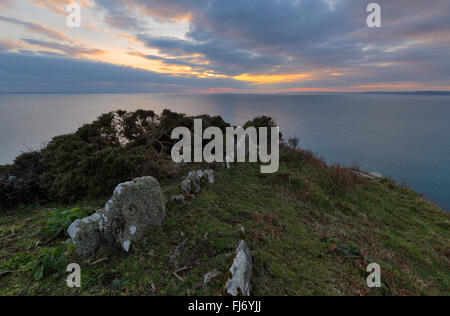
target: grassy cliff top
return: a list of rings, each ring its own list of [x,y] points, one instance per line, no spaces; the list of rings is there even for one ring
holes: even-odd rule
[[[284,148],[281,153],[280,170],[275,174],[260,174],[258,164],[234,164],[231,169],[216,167],[217,181],[192,201],[183,205],[168,205],[166,223],[162,228],[150,229],[143,240],[135,245],[128,255],[105,249],[98,257],[85,261],[80,260],[69,246],[65,251],[68,262],[80,263],[82,271],[82,289],[67,288],[65,267],[43,272],[43,277],[36,281],[29,263],[34,262],[45,252],[44,248],[55,249],[68,237],[61,234],[47,244],[34,233],[43,227],[48,227],[49,219],[55,216],[54,206],[38,206],[18,209],[0,216],[0,295],[213,295],[220,294],[235,254],[234,247],[241,237],[245,239],[251,251],[254,267],[252,295],[450,295],[450,219],[449,215],[411,190],[385,178],[372,180],[357,176],[351,169],[326,165],[307,152]],[[366,265],[374,262],[380,264],[383,286],[379,289],[369,289],[366,285]],[[70,207],[56,207],[58,211],[74,208],[88,212],[101,207],[104,202],[82,202]],[[167,198],[181,192],[178,180],[162,183]],[[223,273],[207,286],[203,286],[203,275],[216,269]]]

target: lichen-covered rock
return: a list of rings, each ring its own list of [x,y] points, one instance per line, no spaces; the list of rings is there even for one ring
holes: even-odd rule
[[[76,221],[69,227],[68,232],[75,246],[76,252],[80,256],[85,258],[94,255],[102,245],[119,247],[128,252],[132,243],[141,239],[146,230],[151,226],[161,226],[165,218],[165,201],[158,181],[152,177],[138,178],[130,182],[119,184],[116,188],[112,197],[105,206],[105,208],[98,211],[92,216]]]
[[[250,251],[246,244],[244,240],[241,240],[236,250],[236,256],[230,270],[232,278],[227,281],[226,285],[226,289],[227,293],[233,296],[237,296],[241,294],[245,296],[250,296],[252,271],[253,267],[252,262]]]
[[[81,220],[79,219],[72,223],[68,229],[68,233],[72,240],[75,246],[75,251],[80,257],[85,258],[95,255],[95,254],[101,246],[102,242],[102,237],[100,217],[99,212],[98,212],[93,215],[85,218]]]
[[[215,182],[215,176],[213,170],[209,170],[201,171],[203,170],[193,171],[189,172],[188,176],[181,182],[181,188],[184,193],[188,195],[192,195],[200,193],[207,185]]]
[[[146,230],[151,226],[161,226],[165,218],[165,201],[158,181],[152,177],[142,177],[129,182],[119,184],[116,188],[112,197],[105,206],[105,216],[101,218],[104,222],[105,234],[108,242],[120,247],[128,253],[131,243],[141,239]]]

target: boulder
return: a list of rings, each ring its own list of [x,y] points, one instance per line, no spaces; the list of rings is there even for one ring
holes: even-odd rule
[[[76,221],[69,227],[68,232],[75,246],[76,253],[84,258],[89,257],[94,255],[102,245],[118,247],[128,252],[132,243],[140,240],[147,229],[151,226],[161,226],[165,218],[165,201],[158,181],[152,177],[138,178],[130,182],[119,184],[116,188],[112,197],[105,206],[105,208],[98,211],[92,216]]]
[[[165,218],[165,201],[158,181],[152,177],[142,177],[129,182],[119,184],[116,188],[112,197],[105,206],[104,216],[101,217],[105,231],[105,235],[109,244],[117,246],[128,252],[131,243],[140,240],[147,229],[151,226],[161,226]]]
[[[227,293],[233,296],[243,295],[244,296],[250,296],[252,271],[253,267],[252,262],[250,251],[244,240],[241,240],[238,245],[236,249],[236,256],[230,270],[232,276],[233,277],[226,282],[226,289]]]
[[[215,176],[213,170],[207,170],[203,171],[198,169],[197,171],[193,171],[189,172],[188,176],[181,182],[181,188],[184,193],[188,195],[194,195],[200,193],[207,185],[215,182]]]
[[[75,250],[78,255],[83,258],[87,258],[95,255],[101,246],[102,242],[102,237],[100,216],[99,211],[91,216],[85,218],[81,220],[79,219],[72,223],[68,229],[68,233],[71,238],[73,243],[75,246]]]

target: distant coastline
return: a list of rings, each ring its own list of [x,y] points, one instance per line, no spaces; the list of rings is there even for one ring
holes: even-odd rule
[[[237,92],[221,93],[198,93],[180,92],[176,93],[164,92],[158,93],[154,92],[130,91],[62,91],[0,91],[0,95],[3,94],[150,94],[159,95],[157,94],[166,95],[212,95],[210,94],[217,95],[371,95],[369,94],[378,95],[409,95],[450,96],[450,91],[373,91],[351,92],[323,92],[309,91],[303,92],[291,92],[257,93],[258,92],[250,93],[241,93]]]
[[[328,94],[351,95],[359,95],[363,94],[368,95],[372,94],[377,95],[429,95],[450,96],[450,91],[397,91],[393,92],[389,91],[366,91],[364,92],[282,92],[279,94],[289,94],[293,95],[304,94]]]

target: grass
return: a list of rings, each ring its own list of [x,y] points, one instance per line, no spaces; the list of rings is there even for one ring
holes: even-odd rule
[[[37,259],[42,248],[59,246],[67,237],[62,236],[47,243],[34,234],[47,224],[55,210],[48,206],[35,205],[0,216],[0,295],[220,295],[234,256],[234,247],[241,238],[245,239],[251,250],[254,267],[252,282],[254,295],[450,295],[449,281],[450,227],[449,215],[411,190],[388,179],[371,180],[355,176],[351,169],[338,166],[329,167],[309,153],[285,148],[281,153],[280,171],[272,175],[260,174],[258,164],[236,164],[230,169],[217,168],[217,181],[191,202],[181,205],[170,205],[167,211],[168,217],[163,227],[150,229],[143,240],[135,245],[128,255],[112,250],[103,250],[97,257],[82,262],[69,246],[65,254],[69,261],[79,263],[82,269],[82,286],[79,290],[66,287],[66,269],[50,274],[37,282],[33,277],[32,272],[22,268],[26,263]],[[366,266],[374,261],[381,266],[383,285],[380,289],[369,289],[366,285]],[[162,183],[167,198],[180,192],[178,181]],[[57,209],[62,211],[76,207],[83,209],[100,208],[105,201],[90,202]],[[203,286],[203,275],[216,269],[223,273],[207,286]]]

